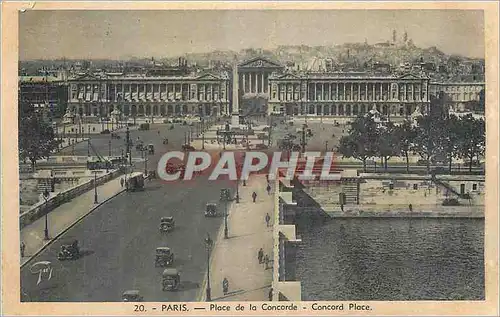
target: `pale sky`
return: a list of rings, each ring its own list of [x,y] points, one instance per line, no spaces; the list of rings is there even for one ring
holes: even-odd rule
[[[391,40],[393,28],[397,30],[399,39],[406,30],[416,46],[424,48],[434,46],[448,54],[458,54],[470,57],[484,58],[484,19],[482,11],[449,10],[383,10],[263,11],[214,11],[29,11],[19,14],[19,52],[21,60],[34,59],[48,59],[65,57],[71,59],[82,58],[86,59],[144,57],[169,57],[194,52],[206,52],[214,50],[239,50],[245,48],[273,48],[279,45],[332,45],[367,41],[371,44]]]

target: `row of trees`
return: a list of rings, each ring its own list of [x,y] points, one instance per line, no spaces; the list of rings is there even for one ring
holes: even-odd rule
[[[366,170],[366,162],[370,157],[379,157],[387,170],[387,161],[392,157],[405,157],[407,173],[409,169],[409,156],[417,153],[425,162],[429,173],[431,163],[442,162],[447,162],[450,172],[453,158],[459,158],[467,160],[470,172],[476,158],[478,162],[485,152],[485,123],[483,119],[476,119],[471,114],[459,117],[453,115],[439,116],[430,114],[417,118],[415,125],[410,121],[406,121],[400,125],[396,125],[391,122],[377,123],[372,116],[359,117],[352,122],[348,135],[341,138],[338,150],[345,157],[358,159],[362,161],[364,170]]]

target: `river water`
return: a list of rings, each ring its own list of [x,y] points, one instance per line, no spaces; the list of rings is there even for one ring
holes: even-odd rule
[[[297,253],[296,277],[302,283],[302,300],[484,300],[484,219],[377,219],[357,218],[355,219],[333,219],[321,225],[309,225],[301,230],[302,242]]]

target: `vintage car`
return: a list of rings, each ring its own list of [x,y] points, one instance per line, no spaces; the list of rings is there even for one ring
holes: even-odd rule
[[[162,278],[162,291],[171,291],[176,290],[179,288],[180,282],[180,275],[177,269],[173,268],[168,268],[163,271]]]
[[[134,173],[126,175],[126,189],[129,191],[139,191],[144,190],[144,174],[140,172],[134,172]]]
[[[162,232],[169,232],[173,230],[175,226],[175,222],[174,218],[170,216],[171,217],[162,217],[160,220],[159,230]]]
[[[57,256],[58,260],[62,261],[65,260],[72,260],[76,259],[80,257],[80,251],[77,240],[75,240],[71,242],[73,243],[67,244],[63,244],[60,251]]]
[[[159,267],[157,266],[163,267],[168,266],[172,264],[174,259],[174,255],[170,248],[166,247],[157,247],[156,250],[155,263],[155,267]]]
[[[122,301],[125,302],[141,302],[144,300],[143,296],[141,296],[138,290],[128,290],[124,292],[122,296]]]
[[[217,205],[214,203],[208,203],[206,204],[205,213],[205,217],[216,217],[217,215]]]
[[[120,139],[121,138],[120,135],[119,135],[115,133],[111,133],[111,138],[114,139]]]
[[[139,141],[137,142],[135,147],[136,151],[142,151],[143,149],[143,142],[141,141]]]
[[[148,154],[153,154],[155,153],[155,149],[153,144],[148,144],[147,148],[148,150]]]

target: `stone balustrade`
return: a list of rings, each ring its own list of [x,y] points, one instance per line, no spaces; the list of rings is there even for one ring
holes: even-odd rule
[[[104,175],[99,176],[96,180],[96,184],[94,184],[94,178],[87,181],[50,196],[46,201],[42,201],[35,204],[31,208],[20,215],[20,228],[22,228],[43,216],[50,211],[91,189],[95,186],[99,186],[120,175],[123,172],[120,170],[113,170],[108,173],[103,172]]]

